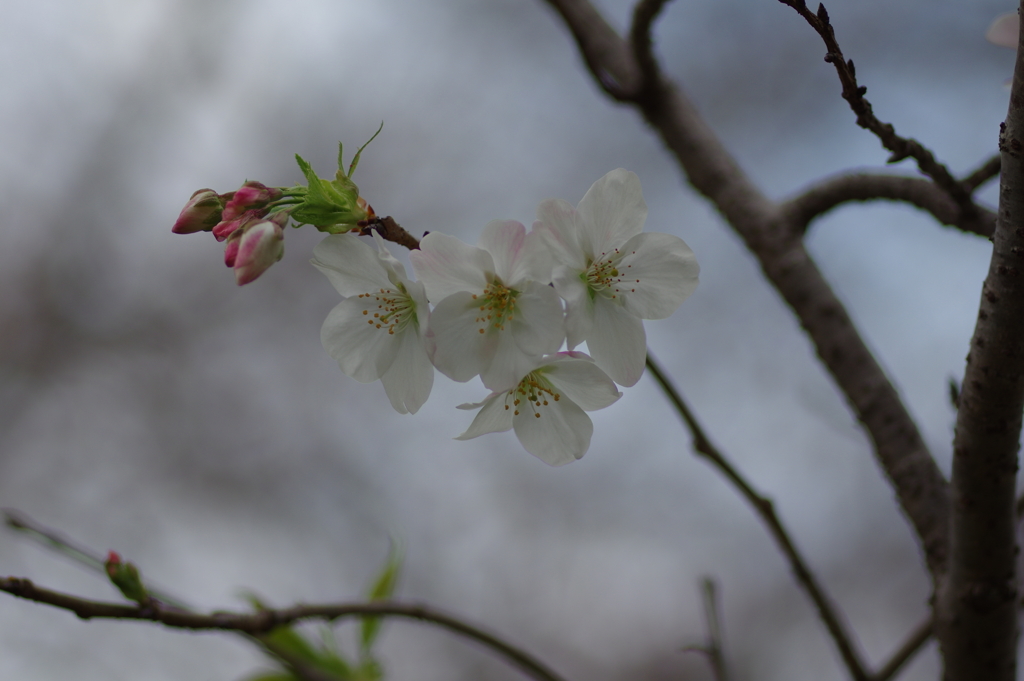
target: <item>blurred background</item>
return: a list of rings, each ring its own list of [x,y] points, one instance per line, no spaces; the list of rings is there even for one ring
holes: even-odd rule
[[[0,14],[0,506],[17,508],[99,550],[115,549],[140,566],[146,577],[204,609],[245,609],[239,591],[250,588],[272,604],[359,599],[396,536],[406,551],[400,598],[425,601],[489,627],[539,656],[569,679],[711,679],[705,659],[681,649],[705,639],[699,583],[708,574],[719,582],[728,659],[735,680],[846,679],[833,645],[758,519],[718,473],[692,455],[688,437],[649,376],[594,418],[595,439],[582,461],[554,470],[525,453],[511,432],[455,443],[473,416],[453,407],[486,395],[480,383],[456,384],[438,374],[430,402],[414,417],[394,414],[379,384],[361,385],[343,375],[319,344],[319,329],[338,294],[307,262],[320,235],[310,228],[287,232],[285,258],[254,283],[239,289],[212,236],[171,234],[177,213],[197,187],[231,191],[248,178],[283,187],[299,182],[296,151],[329,177],[340,139],[351,153],[385,122],[354,177],[366,198],[416,235],[436,229],[472,242],[491,218],[532,221],[537,203],[553,196],[577,203],[591,183],[616,166],[638,172],[650,210],[646,228],[684,237],[702,264],[701,287],[670,320],[647,323],[650,348],[669,370],[715,440],[778,510],[847,617],[871,663],[884,661],[926,613],[929,586],[918,548],[862,433],[792,317],[735,236],[692,189],[637,115],[601,96],[554,12],[539,0],[356,1],[6,0]],[[790,196],[818,177],[844,170],[882,167],[888,153],[855,124],[817,35],[790,9],[772,0],[692,0],[671,5],[656,30],[657,51],[746,169],[772,198]],[[948,472],[953,415],[946,383],[960,378],[989,253],[988,241],[954,231],[903,205],[848,205],[813,226],[808,245],[907,402],[943,470]],[[863,0],[828,6],[839,39],[880,118],[927,145],[958,174],[971,170],[995,152],[1014,54],[984,41],[984,30],[1012,3]],[[79,621],[69,613],[3,596],[0,600],[0,676],[7,679],[236,680],[264,666],[260,652],[236,636],[169,631],[149,624]],[[380,647],[390,679],[515,679],[521,676],[477,648],[423,624],[389,622]],[[0,572],[87,597],[117,598],[110,584],[6,529],[0,532]],[[931,643],[902,678],[936,679],[938,658]],[[618,29],[628,25],[629,2],[598,2]],[[995,202],[994,182],[981,195]]]

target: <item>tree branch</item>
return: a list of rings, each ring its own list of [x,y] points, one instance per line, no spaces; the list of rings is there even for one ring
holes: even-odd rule
[[[963,179],[962,184],[966,186],[972,192],[988,181],[998,176],[1001,168],[1001,156],[997,153],[978,168]]]
[[[269,632],[277,627],[293,624],[301,620],[317,619],[331,621],[353,617],[399,617],[431,623],[475,641],[501,656],[529,676],[540,681],[563,681],[560,677],[535,658],[488,632],[454,617],[423,605],[392,602],[308,605],[299,605],[283,609],[267,609],[252,613],[217,612],[210,614],[200,614],[169,607],[156,602],[147,607],[89,600],[38,587],[25,578],[0,578],[0,589],[17,597],[54,606],[74,613],[82,619],[121,619],[157,622],[169,627],[198,631],[207,630],[233,631],[256,636]]]
[[[798,581],[811,597],[848,670],[855,681],[867,681],[871,678],[853,642],[853,635],[848,632],[843,619],[799,552],[774,510],[773,502],[756,491],[710,440],[679,392],[648,351],[647,367],[684,421],[692,436],[694,450],[719,469],[749,503],[765,524],[780,550],[789,562]]]
[[[812,220],[845,203],[856,201],[888,200],[905,202],[928,212],[942,224],[958,228],[963,231],[989,237],[994,233],[996,214],[979,206],[969,215],[965,215],[947,193],[930,180],[920,178],[874,173],[839,174],[818,182],[791,199],[783,203],[780,208],[790,221],[799,228],[806,229]]]
[[[817,13],[813,13],[808,9],[804,0],[778,0],[797,11],[820,36],[825,43],[827,51],[825,61],[834,64],[842,86],[842,94],[857,117],[857,124],[875,134],[880,140],[885,148],[892,152],[887,162],[895,163],[911,156],[915,159],[921,172],[934,180],[953,200],[965,216],[971,216],[976,209],[969,189],[953,177],[946,167],[935,159],[933,153],[916,140],[897,135],[891,124],[881,122],[874,114],[871,105],[864,96],[868,88],[857,84],[853,61],[845,59],[837,41],[826,10],[822,4],[818,5]]]
[[[999,147],[1001,154],[1000,204],[989,271],[982,287],[980,305],[960,395],[953,446],[951,552],[948,575],[941,585],[937,601],[937,632],[945,664],[945,680],[954,681],[983,678],[994,681],[1011,681],[1016,675],[1017,611],[1015,517],[1015,487],[1024,400],[1024,184],[1024,31],[1020,35],[1007,119],[1000,129]]]
[[[759,261],[766,276],[790,306],[815,345],[816,351],[873,441],[876,457],[896,490],[902,508],[911,521],[921,542],[931,575],[942,574],[947,555],[949,502],[947,484],[897,393],[865,345],[849,317],[802,244],[802,226],[793,223],[750,180],[680,90],[662,76],[650,94],[634,104],[676,158],[691,185],[711,201]],[[634,91],[641,71],[628,45],[607,23],[587,0],[547,0],[569,27],[594,78],[602,85],[611,77],[622,92]]]
[[[908,661],[931,639],[934,629],[932,618],[929,616],[918,625],[908,636],[906,640],[883,666],[871,677],[871,681],[887,681],[895,675],[902,667]]]

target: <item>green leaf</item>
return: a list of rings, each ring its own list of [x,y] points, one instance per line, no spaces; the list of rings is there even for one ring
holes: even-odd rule
[[[401,551],[393,540],[388,555],[383,567],[368,591],[367,597],[371,602],[376,601],[388,600],[393,594],[397,585],[402,561]],[[382,624],[381,618],[364,618],[361,625],[360,649],[365,654],[369,653],[380,631]]]

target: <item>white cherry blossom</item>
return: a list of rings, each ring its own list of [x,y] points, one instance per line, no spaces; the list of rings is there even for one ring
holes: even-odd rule
[[[329,313],[320,333],[323,346],[345,374],[361,382],[368,383],[380,379],[392,406],[400,413],[415,413],[429,397],[433,382],[433,367],[427,354],[424,337],[429,313],[428,302],[423,285],[407,278],[404,266],[389,253],[380,235],[373,233],[377,243],[377,251],[354,234],[330,235],[315,247],[312,264],[325,274],[336,289],[345,299]]]
[[[536,361],[513,388],[494,392],[480,403],[459,405],[460,409],[480,409],[470,427],[455,439],[466,440],[485,434],[513,429],[524,448],[533,455],[555,467],[580,459],[588,450],[593,431],[592,420],[584,413],[609,406],[622,396],[613,382],[586,354],[578,352],[562,352]]]
[[[563,308],[557,293],[548,285],[551,280],[551,261],[538,235],[526,233],[526,227],[519,222],[495,220],[486,225],[476,248],[445,234],[431,233],[422,238],[419,250],[411,253],[410,258],[418,279],[424,283],[429,300],[435,305],[427,332],[428,349],[435,366],[448,377],[464,383],[479,374],[485,386],[492,390],[508,389],[520,379],[539,357],[558,351],[565,338]]]
[[[553,279],[555,289],[566,302],[567,344],[570,350],[585,341],[596,362],[617,383],[627,387],[635,384],[643,373],[646,357],[646,338],[642,319],[666,319],[697,287],[699,270],[694,254],[682,239],[669,234],[641,232],[648,212],[637,175],[622,168],[610,172],[593,184],[576,208],[562,200],[552,199],[541,202],[533,231],[542,237],[555,260]]]

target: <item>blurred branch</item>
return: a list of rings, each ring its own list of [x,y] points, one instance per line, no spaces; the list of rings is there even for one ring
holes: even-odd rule
[[[951,198],[965,217],[972,217],[977,208],[971,197],[971,190],[955,178],[944,165],[936,160],[933,153],[916,140],[897,135],[891,124],[881,122],[874,114],[871,105],[864,96],[868,88],[857,83],[853,60],[846,60],[838,44],[825,7],[819,3],[817,13],[813,13],[808,9],[804,0],[778,0],[784,4],[796,10],[821,37],[827,49],[825,60],[835,66],[842,88],[842,94],[857,117],[856,121],[859,126],[872,132],[879,138],[885,148],[892,152],[887,162],[894,163],[910,157],[915,159],[921,172],[934,180]]]
[[[267,633],[277,627],[293,624],[301,620],[316,619],[330,621],[354,617],[399,617],[431,623],[475,641],[499,655],[531,677],[540,681],[563,681],[560,677],[530,655],[480,628],[424,605],[388,602],[299,605],[282,609],[266,609],[251,613],[216,612],[211,614],[200,614],[164,606],[158,602],[143,606],[88,600],[35,586],[30,580],[10,577],[0,579],[0,590],[21,598],[67,610],[84,619],[121,619],[157,622],[169,627],[192,630],[221,630],[238,632],[256,636]]]
[[[853,643],[853,638],[835,607],[799,552],[774,510],[773,502],[756,491],[710,440],[679,392],[648,351],[647,367],[681,416],[692,436],[694,450],[719,469],[751,505],[765,524],[776,543],[788,561],[798,581],[809,594],[852,677],[857,681],[867,681],[871,678]]]
[[[799,229],[805,230],[812,220],[845,203],[856,201],[888,200],[905,202],[928,212],[939,222],[967,232],[989,237],[994,233],[996,213],[979,206],[970,215],[965,215],[957,204],[935,183],[927,179],[875,173],[857,173],[853,174],[842,174],[819,181],[795,197],[783,203],[780,208]]]
[[[707,642],[702,646],[688,646],[684,648],[684,652],[697,652],[706,656],[711,666],[715,681],[728,681],[720,623],[716,583],[709,577],[705,577],[702,581],[702,591],[707,629]]]
[[[977,169],[966,176],[962,182],[969,190],[973,191],[990,180],[998,176],[1001,168],[1001,155],[995,154]]]
[[[929,571],[935,577],[942,574],[947,557],[949,525],[949,488],[898,394],[867,347],[842,304],[834,294],[802,242],[803,229],[754,185],[679,88],[662,75],[634,104],[676,158],[691,185],[710,200],[759,261],[767,278],[789,305],[814,344],[819,357],[873,441],[876,458],[893,485],[901,505],[922,544]],[[594,79],[610,94],[637,91],[642,69],[629,42],[620,37],[587,0],[547,0],[568,26]]]
[[[930,615],[918,625],[910,634],[905,641],[882,667],[871,677],[871,681],[887,681],[895,675],[902,667],[908,661],[931,639],[934,629],[932,617]]]

